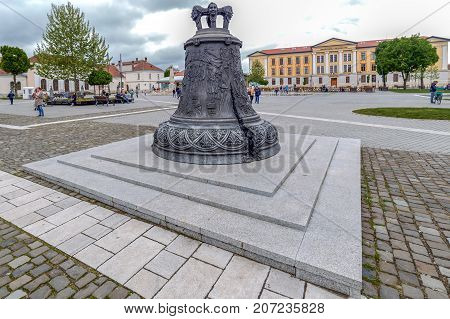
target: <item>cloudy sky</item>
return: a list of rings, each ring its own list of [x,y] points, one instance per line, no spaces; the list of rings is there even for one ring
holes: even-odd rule
[[[309,0],[225,0],[216,2],[219,6],[232,5],[235,13],[230,26],[231,32],[245,43],[242,50],[244,70],[249,66],[245,55],[258,50],[267,48],[312,45],[332,37],[358,41],[391,38],[402,34],[409,35],[417,33],[450,38],[450,2],[446,0],[434,0],[428,6],[424,0],[328,0],[317,1]],[[208,1],[194,0],[71,0],[73,4],[81,8],[91,23],[106,39],[110,46],[110,53],[116,62],[121,52],[124,60],[147,57],[153,63],[163,68],[171,64],[184,68],[183,42],[195,33],[195,26],[190,17],[191,8],[195,4],[207,5]],[[47,15],[51,3],[65,3],[66,1],[52,0],[0,0],[0,16],[2,20],[0,31],[0,45],[6,44],[23,47],[31,55],[37,43],[41,40],[43,30],[47,23]],[[421,21],[439,7],[443,8],[423,21]]]

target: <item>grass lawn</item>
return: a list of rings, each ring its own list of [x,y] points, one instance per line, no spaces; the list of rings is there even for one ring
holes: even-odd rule
[[[390,92],[399,93],[429,93],[429,89],[405,89],[407,90],[401,89],[389,89]]]
[[[417,119],[445,120],[450,120],[450,108],[370,108],[364,109],[353,110],[353,112],[358,114],[375,116],[392,117],[400,118]]]

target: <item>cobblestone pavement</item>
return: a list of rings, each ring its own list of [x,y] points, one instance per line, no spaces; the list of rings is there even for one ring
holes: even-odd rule
[[[363,268],[363,293],[368,297],[391,298],[448,298],[450,293],[449,283],[450,277],[450,173],[450,156],[446,155],[428,154],[364,148],[362,152],[362,180]]]
[[[113,299],[134,298],[142,298],[130,290],[102,275],[98,272],[61,252],[10,224],[0,219],[0,298],[9,298],[13,299],[26,298],[34,299],[53,298],[61,299],[72,298],[78,299],[85,298],[109,298]]]
[[[83,201],[52,189],[6,173],[0,173],[0,274],[0,298],[45,298],[49,297],[74,298],[137,298],[141,295],[146,298],[268,298],[341,298],[341,296],[293,277],[283,272],[215,247],[125,215],[110,209]],[[9,222],[24,229],[27,233],[13,227]],[[138,295],[122,287],[119,283],[138,293]],[[89,266],[82,265],[78,260]]]

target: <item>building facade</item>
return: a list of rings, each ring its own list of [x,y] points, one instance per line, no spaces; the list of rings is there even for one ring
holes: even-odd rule
[[[150,92],[155,89],[159,89],[161,85],[157,82],[164,77],[164,71],[158,67],[150,63],[145,56],[144,60],[140,60],[137,58],[133,61],[122,62],[121,68],[126,80],[125,88],[129,90],[137,90]]]
[[[376,71],[375,52],[377,47],[383,40],[356,42],[333,38],[312,46],[273,49],[258,51],[248,55],[250,68],[257,59],[265,68],[265,79],[269,81],[268,87],[283,86],[287,85],[291,87],[320,87],[324,85],[328,87],[378,87],[383,85],[382,78]],[[438,37],[428,37],[427,39],[437,50],[439,60],[436,64],[438,71],[436,80],[442,85],[448,84],[450,74],[448,64],[448,43],[450,39]],[[400,73],[392,73],[387,76],[387,87],[403,86],[403,80]],[[425,85],[429,85],[430,79],[425,79]],[[414,81],[409,81],[409,87],[414,85]]]

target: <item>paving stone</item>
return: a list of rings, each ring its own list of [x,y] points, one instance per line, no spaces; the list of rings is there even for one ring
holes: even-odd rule
[[[75,299],[81,299],[85,298],[89,296],[99,287],[94,284],[92,282],[89,284],[84,288],[78,291],[73,297]]]
[[[31,270],[30,273],[33,277],[37,277],[53,268],[47,264],[43,264]]]
[[[442,292],[433,290],[429,288],[425,288],[425,292],[428,298],[431,299],[447,299],[449,298],[447,294]]]
[[[429,264],[418,261],[414,262],[416,263],[417,269],[419,273],[426,274],[431,276],[438,277],[438,272],[437,274],[436,268],[433,264]]]
[[[145,267],[146,269],[167,279],[170,279],[181,266],[185,263],[186,259],[182,257],[169,252],[163,249],[159,254],[148,263]]]
[[[23,288],[30,292],[32,292],[38,288],[41,285],[49,281],[51,279],[45,274],[44,274],[40,276],[27,284],[23,286]]]
[[[41,236],[40,238],[50,244],[55,246],[59,245],[73,237],[78,234],[91,227],[99,221],[91,217],[84,215],[75,218],[60,226],[49,231]]]
[[[10,273],[10,268],[7,266],[0,266],[0,277],[2,277],[6,275],[8,273]]]
[[[57,247],[57,248],[67,254],[72,256],[88,246],[94,242],[95,240],[83,234],[79,234],[66,241]]]
[[[112,257],[114,255],[110,252],[106,250],[95,245],[90,245],[75,255],[74,257],[91,267],[95,268],[95,269]]]
[[[126,298],[128,299],[141,299],[141,298],[138,294],[134,293],[132,294],[131,295]]]
[[[78,288],[81,288],[85,286],[92,281],[98,277],[95,274],[91,273],[87,273],[85,276],[78,280],[75,284]]]
[[[9,288],[14,291],[31,281],[32,279],[31,277],[27,275],[24,275],[9,283]]]
[[[446,291],[445,287],[441,281],[423,274],[421,275],[420,276],[422,281],[425,286],[437,291],[446,292]]]
[[[58,293],[56,294],[55,299],[67,299],[71,297],[75,292],[74,288],[68,287],[62,290]]]
[[[35,266],[31,263],[27,263],[17,268],[12,272],[12,276],[16,278],[20,277],[21,276],[26,273],[34,267]]]
[[[305,299],[342,299],[343,297],[330,291],[317,286],[309,283],[307,283],[306,288],[305,295]]]
[[[0,287],[5,285],[11,282],[13,280],[9,277],[7,276],[4,276],[0,277]]]
[[[54,205],[59,207],[63,209],[66,209],[77,204],[81,202],[80,200],[72,197],[70,197],[63,200],[56,202]]]
[[[144,234],[144,236],[151,239],[161,243],[165,245],[169,245],[177,236],[177,234],[171,231],[162,228],[158,226],[154,226]]]
[[[6,264],[13,260],[15,258],[11,255],[5,255],[7,256],[2,256],[4,257],[0,258],[0,266],[4,264]]]
[[[0,287],[0,299],[2,299],[10,294],[7,288],[6,287],[2,287],[1,289]]]
[[[263,286],[269,271],[269,267],[255,262],[239,256],[234,255],[230,262],[208,296],[211,298],[217,299],[230,298],[257,298]]]
[[[23,255],[29,252],[31,250],[28,247],[24,246],[19,249],[15,251],[14,251],[12,255],[16,257],[22,256]]]
[[[400,297],[398,291],[395,289],[387,286],[381,285],[380,288],[380,297],[383,299],[399,299]]]
[[[233,254],[229,252],[211,245],[204,243],[197,249],[198,250],[194,253],[193,257],[213,265],[220,268],[224,269],[233,256]]]
[[[30,261],[30,257],[26,256],[21,256],[17,258],[8,263],[9,266],[14,269]]]
[[[59,207],[54,205],[51,205],[36,211],[36,213],[45,218],[53,215],[63,210],[63,209]],[[48,200],[48,197],[47,198]]]
[[[83,234],[84,234],[96,240],[97,240],[103,237],[112,231],[112,229],[102,225],[98,224],[97,224],[84,231]]]
[[[90,216],[100,221],[102,221],[114,214],[114,212],[105,208],[97,206],[97,207],[92,210],[86,212],[86,215]]]
[[[62,269],[67,270],[72,267],[75,263],[70,259],[67,260],[59,265]]]
[[[167,283],[167,280],[162,277],[144,269],[142,269],[125,284],[125,286],[134,291],[138,293],[144,297],[149,299],[154,297],[157,292]]]
[[[419,230],[426,234],[437,236],[440,236],[439,230],[438,232],[436,229],[427,227],[419,226]]]
[[[54,278],[48,283],[58,292],[65,288],[70,284],[70,280],[67,277],[63,276],[58,276]]]
[[[18,290],[14,291],[4,299],[19,299],[23,298],[27,296],[26,292],[25,292],[22,290]]]
[[[222,272],[222,270],[218,268],[192,258],[191,257],[183,266],[169,281],[159,292],[155,297],[158,299],[188,299],[205,298]],[[231,285],[230,281],[228,281],[228,285]]]
[[[263,289],[263,290],[259,298],[262,299],[290,299],[286,297],[279,294],[273,292],[269,290]]]
[[[39,241],[35,241],[27,246],[29,247],[29,248],[33,250],[42,246],[43,244]]]
[[[31,251],[30,251],[28,255],[33,258],[38,256],[39,255],[40,255],[49,250],[50,249],[46,246],[41,246],[41,247],[34,249]]]
[[[63,275],[64,273],[61,269],[55,268],[51,269],[48,273],[47,271],[48,276],[50,276],[50,278],[54,278],[58,276]]]
[[[87,272],[86,269],[85,269],[80,266],[76,265],[67,270],[67,273],[72,279],[77,280],[80,278]]]
[[[398,281],[397,277],[386,273],[380,272],[379,274],[379,278],[382,283],[386,285],[394,286],[397,285]]]
[[[402,287],[404,296],[409,298],[416,299],[422,299],[424,298],[424,294],[423,293],[420,289],[407,285],[403,284]]]
[[[67,257],[61,254],[57,254],[59,255],[52,257],[54,258],[51,258],[50,262],[55,265],[57,265],[61,263],[66,260],[67,260]]]
[[[93,294],[94,297],[98,299],[104,299],[107,295],[111,293],[113,289],[114,289],[118,286],[113,282],[111,281],[107,281],[101,285]]]
[[[201,243],[197,240],[191,239],[182,235],[179,235],[171,244],[166,247],[166,250],[181,256],[185,258],[189,258],[194,252],[198,247]]]
[[[108,295],[109,300],[110,299],[123,299],[127,297],[129,293],[130,292],[126,289],[120,286],[116,288]]]
[[[130,218],[126,216],[119,214],[114,213],[114,214],[110,216],[104,220],[99,223],[102,225],[108,227],[108,228],[115,229],[126,222],[130,220]]]
[[[270,272],[265,284],[264,288],[276,293],[286,296],[293,299],[302,299],[304,294],[305,282],[298,279],[294,277],[287,273],[271,268]]]
[[[45,299],[50,295],[52,291],[50,287],[47,285],[45,285],[41,287],[34,292],[29,295],[29,298],[32,299]]]
[[[47,259],[51,259],[57,256],[59,254],[55,251],[53,250],[49,250],[47,251],[43,254]]]
[[[7,249],[0,249],[0,258],[4,257],[6,255],[10,254],[12,251],[11,250],[6,248]]]
[[[104,276],[100,276],[100,277],[96,279],[94,283],[98,285],[102,285],[104,283],[108,280],[108,278]]]

